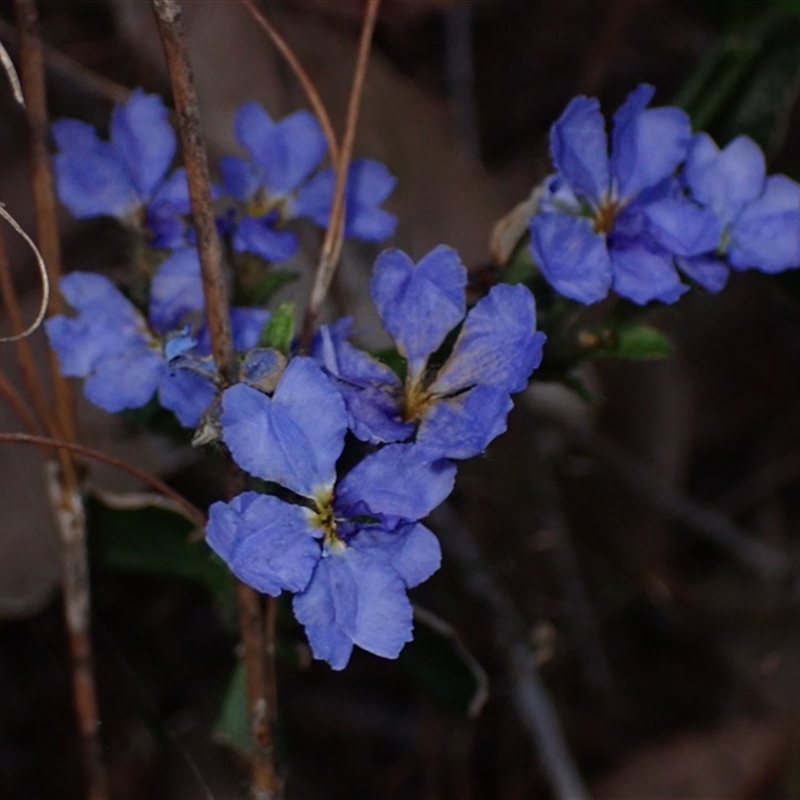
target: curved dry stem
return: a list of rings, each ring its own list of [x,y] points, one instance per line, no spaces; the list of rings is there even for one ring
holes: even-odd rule
[[[21,106],[25,107],[25,103],[19,78],[12,61],[5,47],[0,42],[0,63],[5,71],[9,81],[15,99]]]
[[[353,148],[370,49],[381,0],[368,0],[360,39],[356,65],[348,105],[345,128],[339,157],[335,164],[336,180],[332,205],[319,263],[306,310],[301,338],[301,345],[304,349],[309,343],[318,319],[321,308],[330,286],[340,255],[344,237],[345,219],[345,196],[347,179]]]
[[[46,266],[43,258],[37,246],[6,209],[3,203],[0,203],[0,214],[26,242],[35,255],[42,282],[42,295],[39,312],[29,327],[20,333],[5,337],[0,337],[0,342],[14,342],[29,336],[41,325],[46,313],[50,296],[50,283]]]
[[[257,8],[253,0],[241,0],[259,26],[265,31],[288,64],[300,84],[313,111],[319,122],[326,139],[332,163],[337,164],[339,157],[339,148],[337,140],[330,118],[318,92],[312,81],[289,45],[273,26],[264,13]]]
[[[184,511],[187,517],[199,527],[204,528],[206,523],[206,518],[202,511],[181,495],[158,478],[126,462],[90,447],[83,445],[50,437],[20,433],[0,432],[0,442],[30,444],[62,450],[67,450],[94,460],[106,463],[127,472],[148,485],[153,489],[171,500]]]

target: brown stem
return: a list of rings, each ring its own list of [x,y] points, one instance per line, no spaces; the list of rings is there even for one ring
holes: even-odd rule
[[[180,4],[175,0],[152,0],[171,79],[183,149],[200,257],[212,350],[223,383],[233,383],[236,372],[220,246],[211,205],[207,161],[200,134],[199,111],[191,74]],[[238,590],[240,625],[242,633],[250,710],[254,734],[252,761],[252,794],[256,800],[275,800],[280,794],[273,758],[271,732],[266,726],[265,706],[267,694],[264,685],[264,647],[262,617],[258,592],[240,583]],[[228,474],[232,489],[237,482],[233,466]]]
[[[340,256],[344,235],[346,182],[352,154],[369,53],[380,4],[380,0],[368,0],[359,45],[356,65],[349,99],[344,133],[339,157],[335,164],[336,179],[333,200],[328,224],[321,251],[320,260],[306,309],[301,338],[302,348],[307,347],[317,323],[322,304],[327,294]]]
[[[53,427],[52,414],[49,401],[38,374],[29,342],[26,338],[19,338],[14,342],[18,364],[26,392],[30,400],[38,425],[52,434],[57,435],[57,431]],[[12,333],[17,337],[24,329],[21,312],[9,265],[4,236],[0,228],[0,293],[2,293],[4,306]]]
[[[225,281],[222,264],[222,251],[212,208],[207,157],[201,134],[199,108],[185,38],[182,10],[178,0],[152,0],[162,44],[166,58],[174,97],[189,189],[193,219],[195,226],[212,351],[218,371],[224,384],[234,383],[236,376],[236,370]]]
[[[264,13],[257,8],[253,0],[241,0],[259,26],[265,31],[293,71],[304,92],[309,103],[320,124],[326,139],[332,164],[337,164],[339,156],[339,149],[335,133],[326,109],[313,83],[291,48],[285,40],[274,27]]]
[[[29,432],[30,434],[37,435],[40,430],[37,421],[30,411],[24,399],[2,371],[0,371],[0,393],[6,400],[19,421]],[[47,452],[43,449],[39,449],[42,454]]]
[[[268,690],[267,683],[271,669],[267,666],[272,660],[267,652],[260,595],[256,590],[241,582],[237,582],[237,595],[248,701],[250,713],[251,732],[254,745],[252,756],[252,800],[277,800],[283,795],[275,766],[273,741],[274,697],[274,683]]]
[[[44,436],[7,432],[0,432],[0,442],[40,445],[49,448],[56,448],[66,450],[110,465],[129,473],[169,499],[182,508],[188,518],[200,527],[205,527],[207,521],[203,512],[158,478],[124,461],[88,446]]]
[[[89,621],[90,600],[84,511],[75,465],[69,452],[61,447],[57,452],[58,464],[48,463],[48,493],[61,540],[64,609],[72,668],[73,698],[81,740],[89,800],[106,800],[108,796],[107,772],[103,763]],[[19,60],[31,151],[32,186],[36,219],[38,247],[46,266],[51,285],[57,285],[60,274],[60,255],[52,174],[47,146],[48,123],[42,51],[38,31],[38,18],[35,0],[15,0],[19,38]],[[60,438],[75,439],[74,409],[69,384],[60,374],[55,356],[51,352],[50,361],[55,401],[41,408],[44,394],[31,359],[23,368],[29,392],[47,430]],[[60,310],[63,302],[57,292],[50,296],[50,312]],[[12,285],[6,295],[10,310],[16,303]]]
[[[93,657],[90,630],[90,599],[88,565],[85,544],[86,521],[81,492],[64,475],[58,463],[50,460],[46,465],[45,473],[48,493],[60,537],[63,569],[63,593],[66,624],[68,633],[72,668],[73,696],[82,743],[88,800],[106,800],[108,796],[107,774],[102,756],[102,746],[99,734],[100,724],[94,676]]]
[[[48,147],[49,122],[47,113],[43,50],[38,30],[38,17],[35,0],[15,0],[19,32],[18,46],[23,93],[25,98],[32,172],[32,187],[36,221],[36,241],[47,268],[51,286],[55,289],[50,294],[48,309],[49,315],[64,311],[64,301],[57,289],[62,267],[53,174]],[[61,375],[55,353],[49,352],[50,373],[54,396],[54,408],[59,427],[67,440],[76,438],[74,400],[69,382]]]

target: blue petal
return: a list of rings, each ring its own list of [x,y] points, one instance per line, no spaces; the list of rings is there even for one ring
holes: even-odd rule
[[[54,161],[59,200],[78,218],[89,218],[104,215],[125,217],[140,205],[140,200],[122,159],[109,143],[100,140],[92,127],[79,121],[66,119],[54,123],[51,129],[59,149]]]
[[[641,210],[648,222],[648,231],[658,244],[671,253],[681,256],[694,256],[714,251],[719,244],[722,233],[722,226],[718,217],[709,209],[700,207],[681,195],[669,195],[656,202],[645,205]]]
[[[594,232],[590,219],[552,213],[534,215],[530,222],[532,255],[548,281],[558,293],[585,304],[590,304],[603,299],[610,289],[612,280],[611,266],[604,235]]]
[[[204,376],[195,371],[186,369],[174,369],[165,373],[159,382],[158,395],[160,404],[165,408],[173,412],[184,427],[193,428],[197,426],[205,412],[215,399],[216,391],[214,383]]]
[[[386,250],[378,256],[370,286],[371,293],[385,327],[395,340],[401,353],[408,359],[411,377],[417,377],[423,371],[428,358],[442,344],[447,334],[463,319],[465,307],[466,270],[454,249],[440,245],[423,257],[417,265],[401,250]]]
[[[145,320],[135,308],[105,276],[91,273],[74,272],[60,279],[59,287],[66,301],[80,313],[75,318],[62,315],[54,316],[45,322],[45,328],[51,345],[57,353],[62,374],[75,377],[86,377],[100,360],[122,354],[127,349],[146,342],[148,338]]]
[[[285,502],[273,496],[246,491],[227,503],[217,502],[210,506],[206,540],[211,548],[221,557],[240,580],[262,592],[276,597],[283,590],[298,592],[306,588],[320,556],[320,546],[313,537],[314,531],[310,523],[308,510]]]
[[[315,117],[307,111],[298,111],[275,124],[258,103],[250,102],[240,107],[236,119],[236,130],[239,141],[246,147],[261,170],[266,187],[271,193],[281,195],[294,191],[322,161],[326,151],[325,138]]]
[[[270,317],[270,313],[264,309],[244,307],[235,307],[230,310],[230,316],[234,349],[238,352],[246,352],[256,347],[264,328]]]
[[[276,229],[269,217],[257,218],[245,217],[239,222],[233,237],[233,247],[236,252],[250,252],[260,256],[269,262],[281,262],[287,260],[297,251],[298,243],[296,235],[290,231]]]
[[[350,546],[354,549],[370,554],[373,558],[382,560],[399,574],[408,588],[413,588],[429,578],[441,565],[441,549],[438,539],[430,530],[420,523],[403,523],[393,530],[389,531],[377,526],[362,529],[352,540]]]
[[[224,190],[232,197],[243,202],[249,200],[256,192],[261,184],[258,171],[252,162],[236,156],[224,156],[219,163]]]
[[[693,137],[686,162],[685,175],[686,181],[694,197],[697,201],[710,207],[724,225],[728,225],[739,215],[746,205],[760,196],[764,188],[766,169],[764,155],[756,143],[746,136],[740,136],[733,140],[721,152],[708,134],[700,133]]]
[[[349,167],[345,199],[345,237],[377,242],[392,236],[398,220],[393,215],[376,207],[392,192],[397,180],[381,162],[363,159],[353,161]],[[336,177],[332,168],[328,168],[315,175],[302,186],[294,202],[290,204],[290,216],[307,217],[322,227],[327,227],[331,210]]]
[[[111,121],[111,142],[127,166],[133,186],[142,200],[149,198],[168,170],[176,151],[176,136],[169,123],[167,110],[159,96],[146,94],[138,88],[131,95],[128,101],[114,110]]]
[[[160,354],[144,345],[138,345],[117,356],[105,359],[97,363],[92,373],[88,376],[84,385],[84,393],[89,400],[105,410],[113,413],[132,408],[138,408],[144,405],[151,399],[167,369],[166,362]]]
[[[342,451],[347,424],[347,416],[342,398],[318,366],[308,358],[294,358],[286,369],[273,398],[243,384],[234,385],[223,394],[221,419],[224,440],[237,463],[252,474],[281,485],[309,498],[333,486],[335,478],[335,463]]]
[[[677,258],[676,263],[680,271],[711,293],[718,293],[726,285],[729,275],[729,267],[719,259],[709,256],[696,256],[691,258]]]
[[[161,263],[153,277],[151,285],[149,316],[152,327],[159,332],[165,333],[181,326],[186,315],[204,309],[205,305],[198,254],[195,248],[184,248],[174,252]]]
[[[653,300],[661,300],[665,302],[672,302],[688,288],[683,286],[669,254],[655,253],[643,246],[634,246],[610,250],[614,273],[614,289],[618,294],[631,300],[639,305],[643,305]]]
[[[349,168],[346,191],[345,237],[371,242],[381,242],[393,234],[397,224],[397,217],[376,207],[385,200],[395,187],[397,180],[381,162],[365,159],[352,161]]]
[[[617,190],[620,197],[627,198],[646,187],[654,185],[671,175],[685,158],[691,135],[691,124],[685,112],[675,107],[664,107],[645,110],[655,91],[650,85],[642,84],[629,94],[622,106],[615,112],[612,139],[611,171],[616,181]]]
[[[433,404],[422,418],[416,439],[417,444],[427,456],[432,459],[444,457],[458,459],[470,458],[483,452],[491,441],[506,430],[506,417],[513,405],[508,391],[494,386],[478,385],[468,391]]]
[[[800,266],[800,184],[782,175],[774,175],[767,178],[763,195],[746,207],[732,227],[728,255],[731,265],[739,269],[753,267],[764,272],[773,273]]]
[[[182,167],[174,171],[157,189],[145,211],[145,225],[150,232],[152,246],[168,249],[176,249],[187,245],[190,237],[187,217],[191,209],[186,174]]]
[[[355,386],[366,387],[385,387],[399,391],[401,387],[399,379],[391,368],[365,352],[353,346],[330,325],[320,327],[310,354],[332,375]]]
[[[337,486],[335,502],[338,510],[343,511],[349,507],[356,508],[363,504],[373,513],[401,517],[411,521],[420,519],[441,503],[452,491],[456,470],[453,464],[443,459],[431,461],[421,449],[412,444],[390,444],[367,456],[343,477]]]
[[[550,148],[555,166],[575,193],[584,197],[596,204],[600,203],[608,191],[610,182],[605,125],[597,99],[580,96],[572,100],[550,131]]]
[[[414,430],[414,423],[403,422],[400,415],[399,393],[391,393],[387,387],[376,387],[356,388],[345,385],[340,388],[348,414],[348,423],[355,436],[361,440],[375,444],[404,441],[409,438]]]
[[[531,373],[541,363],[544,335],[535,331],[536,321],[534,299],[528,288],[521,284],[514,285],[500,284],[491,289],[487,296],[481,299],[469,313],[449,358],[438,374],[431,388],[435,393],[448,394],[476,384],[488,384],[513,392],[523,390]]]
[[[327,661],[335,670],[343,669],[349,659],[353,643],[377,655],[389,658],[396,658],[404,644],[412,639],[413,617],[411,605],[406,595],[405,584],[397,572],[368,554],[349,547],[320,559],[308,588],[294,597],[293,606],[296,618],[305,626],[314,656]]]

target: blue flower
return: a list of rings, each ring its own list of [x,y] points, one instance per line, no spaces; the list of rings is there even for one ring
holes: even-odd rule
[[[298,249],[295,234],[280,227],[284,221],[293,217],[293,197],[321,163],[326,151],[325,138],[315,117],[307,111],[298,111],[278,122],[273,121],[260,104],[250,101],[239,108],[234,122],[238,141],[248,151],[249,159],[232,156],[224,157],[220,163],[225,191],[243,203],[245,216],[241,219],[233,234],[233,247],[238,252],[253,252],[270,261],[284,261]]]
[[[757,144],[745,136],[737,137],[721,151],[707,134],[701,133],[693,138],[685,167],[685,181],[694,199],[714,214],[720,223],[721,233],[715,245],[716,252],[699,258],[687,260],[689,269],[727,270],[721,258],[726,257],[730,265],[736,269],[755,268],[763,272],[773,273],[800,266],[800,185],[783,175],[766,176],[764,156]]]
[[[712,249],[719,231],[714,217],[676,191],[669,180],[685,157],[690,138],[690,121],[682,110],[672,107],[646,109],[655,91],[651,86],[639,85],[615,113],[610,156],[603,118],[596,98],[575,97],[551,130],[550,143],[556,173],[545,182],[538,212],[531,218],[531,253],[547,279],[559,293],[583,303],[593,303],[604,298],[611,289],[641,305],[653,299],[671,302],[685,290],[675,267],[673,256],[694,256]]]
[[[378,207],[392,192],[396,184],[396,179],[382,163],[373,160],[361,159],[352,161],[349,167],[345,195],[345,237],[370,242],[381,242],[393,234],[397,224],[397,217]],[[332,168],[328,168],[311,178],[301,189],[294,204],[294,214],[299,217],[307,217],[323,228],[327,226],[332,204],[335,182],[335,176]]]
[[[312,359],[297,357],[289,363],[272,397],[241,383],[223,393],[221,422],[224,440],[237,464],[252,474],[295,493],[296,502],[247,491],[227,503],[215,503],[210,510],[206,541],[242,581],[274,596],[285,590],[295,592],[294,612],[305,628],[315,657],[326,660],[335,670],[346,666],[354,644],[383,657],[395,658],[412,633],[412,611],[405,590],[430,576],[439,567],[440,551],[435,536],[417,521],[439,504],[452,489],[456,467],[444,460],[431,460],[414,445],[389,445],[367,456],[337,482],[336,463],[343,449],[348,419],[342,398],[332,382]]]
[[[326,147],[324,136],[316,119],[307,111],[299,111],[275,123],[258,103],[250,102],[239,108],[235,123],[238,140],[249,153],[250,159],[229,156],[220,161],[224,187],[229,194],[243,204],[243,215],[234,228],[233,247],[238,252],[252,252],[270,261],[284,261],[297,250],[297,236],[282,225],[290,219],[305,217],[326,228],[332,204],[335,180],[333,168],[317,171],[325,155]],[[378,207],[393,190],[396,180],[381,163],[369,160],[356,160],[350,164],[345,201],[345,236],[373,242],[382,240],[393,234],[397,221],[395,217]]]
[[[402,441],[411,438],[432,457],[467,458],[484,451],[490,442],[505,430],[507,413],[512,406],[510,394],[521,390],[541,359],[544,335],[537,331],[533,297],[525,286],[497,285],[466,314],[466,271],[454,250],[439,245],[416,264],[400,250],[385,251],[377,259],[370,289],[382,320],[408,365],[404,382],[390,368],[348,343],[341,329],[323,329],[312,352],[339,383],[350,418],[350,426],[357,437],[372,443]],[[444,363],[433,364],[432,358],[460,325],[460,330]]]
[[[62,375],[86,378],[83,390],[90,401],[110,412],[141,407],[157,392],[160,404],[173,412],[184,427],[195,427],[216,396],[215,370],[209,351],[202,312],[204,306],[197,255],[194,249],[178,250],[160,265],[152,280],[149,323],[138,309],[103,275],[75,272],[62,278],[59,285],[67,302],[78,312],[76,316],[56,315],[45,323],[51,345],[57,353]],[[235,345],[242,351],[254,348],[269,314],[259,309],[233,309],[232,316]]]
[[[55,122],[51,129],[58,148],[54,163],[59,197],[76,217],[85,218],[106,215],[113,216],[148,230],[155,246],[168,247],[184,242],[185,216],[189,210],[188,188],[184,171],[179,170],[166,177],[176,151],[176,137],[168,121],[168,113],[160,97],[136,89],[125,104],[116,107],[112,115],[109,141],[101,140],[91,126],[78,120],[66,119]]]

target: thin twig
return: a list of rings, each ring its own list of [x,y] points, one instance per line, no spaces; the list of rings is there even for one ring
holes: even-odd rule
[[[152,0],[162,44],[166,58],[174,97],[189,189],[193,220],[196,233],[211,345],[217,369],[225,384],[234,383],[236,372],[226,285],[222,262],[222,251],[212,207],[207,157],[201,133],[199,108],[191,70],[180,3],[176,0]]]
[[[130,474],[171,500],[182,509],[186,516],[200,528],[204,528],[207,520],[202,511],[181,495],[155,476],[137,467],[115,457],[85,445],[45,436],[11,432],[0,432],[0,442],[38,445],[48,448],[67,450],[76,454],[113,466]]]
[[[315,86],[295,54],[284,38],[278,32],[263,12],[257,8],[253,0],[241,0],[260,27],[265,31],[288,64],[301,86],[311,107],[319,122],[327,143],[331,160],[334,165],[339,161],[339,149],[335,133],[327,111]]]
[[[45,463],[45,475],[47,490],[61,542],[61,553],[63,568],[63,593],[66,622],[69,636],[74,701],[81,738],[87,781],[87,800],[106,800],[108,796],[107,775],[102,756],[102,746],[99,734],[100,724],[95,683],[89,621],[90,599],[88,568],[85,546],[86,519],[81,493],[66,480],[57,461]]]
[[[231,383],[235,380],[236,370],[220,244],[210,200],[210,187],[206,155],[200,132],[199,110],[187,51],[181,6],[177,0],[152,0],[171,79],[189,186],[194,222],[196,229],[212,352],[224,383]],[[267,729],[265,737],[257,735],[265,728],[264,710],[267,696],[273,693],[265,687],[263,616],[258,592],[240,583],[238,589],[240,626],[242,634],[250,713],[254,731],[251,790],[255,800],[275,800],[280,792],[272,745],[272,731]],[[238,483],[233,466],[229,470],[230,490]]]
[[[255,743],[252,762],[252,784],[251,788],[253,800],[278,800],[283,795],[275,766],[273,736],[275,685],[268,686],[271,671],[274,681],[274,665],[268,668],[269,659],[265,638],[266,630],[260,594],[251,587],[237,580],[237,599],[245,669],[246,689],[250,714],[250,726],[252,739]]]
[[[339,157],[335,164],[336,181],[330,215],[321,250],[320,259],[306,309],[301,337],[301,347],[306,347],[310,341],[323,303],[331,283],[340,255],[344,237],[346,209],[346,184],[354,143],[370,48],[381,0],[368,0],[360,39],[354,76],[349,99],[344,132]]]
[[[73,456],[66,448],[59,448],[55,453],[56,459],[45,463],[48,494],[60,536],[63,577],[63,600],[72,672],[73,700],[80,735],[88,800],[106,800],[108,796],[108,779],[103,759],[89,617],[90,595],[84,506]],[[15,0],[19,38],[19,59],[31,151],[32,184],[38,243],[37,259],[45,277],[56,284],[60,275],[60,254],[52,174],[47,146],[48,123],[42,50],[38,30],[38,16],[35,0]],[[53,352],[50,359],[55,401],[43,411],[45,428],[59,439],[75,439],[74,407],[68,382],[61,376]],[[53,312],[64,306],[60,295],[51,295],[44,304]],[[12,304],[17,301],[11,288]],[[18,232],[28,240],[20,228]]]
[[[72,85],[76,86],[90,94],[102,97],[115,104],[122,104],[129,98],[131,90],[89,69],[65,54],[49,46],[42,44],[42,51],[47,66],[67,79]],[[0,18],[0,38],[13,47],[17,47],[18,37],[16,31],[10,24]]]
[[[3,296],[3,303],[13,335],[7,339],[14,341],[18,364],[23,384],[39,426],[52,435],[58,435],[58,431],[54,429],[50,404],[36,368],[31,348],[24,333],[21,312],[9,265],[5,243],[5,238],[0,231],[0,291]]]
[[[30,411],[24,399],[5,374],[0,369],[0,394],[5,398],[18,420],[29,433],[33,435],[37,435],[41,432],[37,421]],[[41,450],[42,454],[47,451]]]
[[[39,310],[35,319],[26,329],[15,331],[13,336],[0,337],[0,342],[11,342],[20,340],[25,338],[35,331],[43,321],[50,298],[50,282],[46,265],[41,253],[35,244],[11,215],[6,210],[4,205],[0,202],[0,214],[24,240],[32,250],[36,258],[42,281],[42,294]]]
[[[20,105],[24,107],[25,103],[18,75],[6,48],[0,43],[0,63],[5,71],[15,99]]]
[[[438,533],[446,550],[457,562],[461,570],[466,588],[485,607],[492,617],[492,628],[499,647],[506,661],[506,666],[513,689],[517,712],[536,748],[552,790],[558,800],[588,800],[589,796],[583,785],[572,757],[567,747],[556,712],[535,665],[535,655],[529,643],[524,620],[487,567],[477,544],[471,534],[461,523],[448,503],[444,503],[430,515],[429,520]]]

